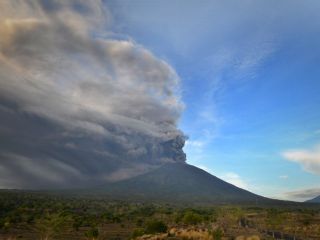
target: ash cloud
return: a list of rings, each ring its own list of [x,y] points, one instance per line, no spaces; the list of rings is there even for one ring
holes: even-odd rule
[[[11,188],[33,188],[87,186],[110,180],[116,180],[136,175],[167,162],[185,162],[185,155],[183,151],[185,136],[176,126],[183,107],[178,94],[179,78],[173,69],[164,61],[156,57],[148,50],[131,41],[113,39],[114,34],[108,30],[112,20],[105,6],[99,1],[12,0],[0,2],[0,181],[0,187]]]

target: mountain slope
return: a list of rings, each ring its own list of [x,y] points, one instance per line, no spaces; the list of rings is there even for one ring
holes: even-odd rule
[[[311,203],[320,203],[320,195],[312,199],[306,201],[306,202]]]
[[[107,185],[95,190],[98,193],[103,193],[111,196],[114,198],[131,199],[157,201],[176,202],[195,202],[199,204],[204,203],[215,203],[219,204],[230,203],[248,203],[252,204],[269,202],[274,200],[268,199],[239,188],[220,179],[208,173],[203,170],[188,164],[173,163],[171,164],[167,164],[157,169],[142,175],[129,179]]]

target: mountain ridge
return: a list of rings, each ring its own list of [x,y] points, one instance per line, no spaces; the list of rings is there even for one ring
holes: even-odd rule
[[[320,195],[318,196],[313,198],[305,201],[307,203],[320,203]]]

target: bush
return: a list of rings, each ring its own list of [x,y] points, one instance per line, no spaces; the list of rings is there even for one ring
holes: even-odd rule
[[[182,219],[185,224],[190,224],[195,225],[200,223],[204,220],[202,216],[196,213],[191,212],[187,212],[184,216],[183,219]]]
[[[161,233],[167,232],[167,225],[163,222],[158,220],[155,220],[148,222],[146,226],[145,232],[148,234]]]
[[[139,228],[140,227],[142,226],[144,221],[142,220],[144,219],[139,218],[140,219],[137,219],[136,224]]]
[[[212,235],[214,240],[221,240],[223,235],[223,231],[219,228],[214,230],[211,232],[211,236]]]
[[[141,228],[137,228],[133,231],[132,236],[132,238],[136,238],[143,235],[144,234],[144,230]]]
[[[99,235],[99,230],[96,228],[93,227],[85,233],[85,236],[92,239],[97,239]]]
[[[82,221],[80,219],[76,219],[75,221],[74,219],[73,225],[72,225],[74,230],[78,231],[79,229],[82,225]]]

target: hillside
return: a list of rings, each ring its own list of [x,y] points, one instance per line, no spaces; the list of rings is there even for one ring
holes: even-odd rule
[[[312,199],[306,201],[306,202],[311,203],[320,203],[320,195]]]
[[[255,204],[273,202],[274,200],[268,199],[239,188],[216,177],[199,168],[186,164],[175,163],[173,164],[167,164],[155,170],[139,176],[104,186],[94,190],[97,193],[107,194],[116,199],[148,200],[149,201],[162,201],[174,203],[177,202],[187,202],[200,204],[207,203],[225,204],[232,203],[240,203]]]

